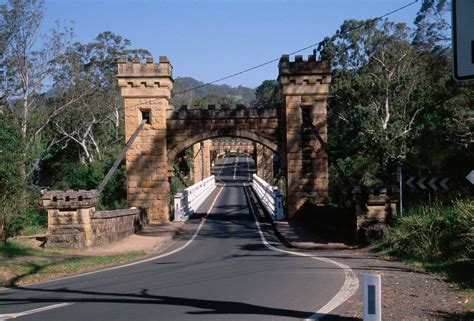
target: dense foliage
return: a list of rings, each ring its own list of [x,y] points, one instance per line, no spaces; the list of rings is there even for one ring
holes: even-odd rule
[[[397,220],[390,232],[384,239],[383,244],[391,254],[395,254],[402,257],[433,261],[441,261],[449,259],[474,259],[474,226],[472,223],[474,219],[474,201],[462,200],[456,200],[447,205],[436,204],[432,206],[421,205],[413,207],[402,217]]]
[[[402,217],[397,220],[389,232],[379,244],[379,248],[387,254],[408,260],[415,264],[419,264],[426,269],[444,273],[449,277],[461,282],[468,287],[473,287],[472,270],[474,266],[474,200],[456,200],[446,205],[438,204],[431,206],[423,205],[413,207]],[[451,276],[451,271],[457,272]]]
[[[447,5],[445,1],[424,1],[415,22],[415,28],[411,29],[406,24],[389,21],[368,21],[346,20],[334,36],[325,40],[319,49],[321,56],[332,60],[334,75],[331,85],[328,106],[329,149],[352,181],[367,185],[396,183],[396,168],[400,166],[406,176],[451,177],[453,188],[465,195],[469,193],[468,182],[464,178],[474,165],[473,132],[474,123],[472,117],[474,102],[474,84],[456,84],[451,77],[451,62],[447,24],[442,15]],[[334,178],[331,184],[332,199],[339,203],[344,189],[339,186],[341,182]]]

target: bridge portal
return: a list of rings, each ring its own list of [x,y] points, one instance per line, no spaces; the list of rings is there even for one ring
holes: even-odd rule
[[[123,59],[118,62],[118,82],[124,102],[125,110],[125,134],[127,141],[144,118],[147,122],[126,156],[127,184],[127,198],[130,206],[140,206],[146,201],[150,206],[151,220],[165,222],[169,220],[169,180],[173,173],[173,163],[178,153],[198,143],[214,138],[231,136],[250,140],[279,155],[287,186],[287,215],[292,218],[306,202],[314,204],[326,203],[328,199],[328,159],[321,145],[311,133],[310,126],[315,125],[323,139],[327,141],[326,102],[331,78],[330,61],[317,61],[315,56],[310,55],[306,61],[300,56],[296,56],[294,61],[290,61],[289,56],[283,54],[279,63],[279,82],[282,87],[285,99],[285,106],[275,106],[271,108],[247,108],[241,105],[234,109],[216,109],[211,106],[206,109],[175,108],[169,104],[173,88],[172,67],[167,57],[160,57],[158,64],[149,58],[144,65],[138,60],[130,61]]]

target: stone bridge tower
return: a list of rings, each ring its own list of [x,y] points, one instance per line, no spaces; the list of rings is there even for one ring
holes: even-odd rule
[[[148,58],[145,65],[138,60],[130,61],[123,59],[118,61],[118,84],[124,99],[125,115],[125,130],[126,142],[130,137],[143,119],[147,119],[147,123],[126,155],[127,187],[127,198],[130,206],[138,207],[147,202],[150,206],[150,218],[155,221],[168,221],[169,212],[169,186],[167,168],[167,146],[166,142],[167,134],[167,112],[173,86],[172,67],[167,57],[160,57],[158,64],[153,63],[153,59]]]
[[[295,215],[305,203],[312,204],[320,204],[328,202],[328,158],[310,127],[311,123],[316,127],[324,141],[327,141],[327,107],[326,103],[331,79],[330,60],[317,61],[315,55],[310,55],[307,61],[303,60],[302,56],[296,56],[295,61],[290,62],[288,55],[283,55],[279,64],[279,81],[282,88],[285,100],[284,114],[281,126],[284,145],[282,157],[286,168],[287,178],[287,213],[291,216]]]

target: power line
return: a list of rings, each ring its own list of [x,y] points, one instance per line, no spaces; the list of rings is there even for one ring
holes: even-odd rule
[[[172,94],[175,96],[197,89],[205,87],[242,74],[249,72],[280,60],[280,57],[269,60],[269,61],[260,64],[226,76],[204,84],[189,88],[179,92]],[[418,2],[418,0],[412,2],[389,12],[375,18],[369,20],[352,28],[346,30],[330,37],[328,40],[333,40],[341,36],[351,32],[359,29],[374,22],[382,19],[411,6]],[[323,40],[312,44],[300,49],[294,51],[288,54],[293,55],[320,45],[324,43],[327,40]]]
[[[326,39],[309,45],[289,53],[289,55],[293,55],[301,52],[318,46],[322,44],[326,41],[334,40],[341,36],[351,32],[357,30],[374,22],[380,20],[405,9],[417,3],[419,0],[415,0],[407,4],[382,15],[369,20],[354,27],[343,31],[330,37],[326,38]],[[246,69],[240,71],[200,85],[186,89],[176,93],[173,93],[172,97],[191,91],[201,88],[209,86],[227,79],[232,78],[245,73],[249,72],[280,60],[280,57],[278,57]],[[123,110],[141,105],[137,104],[121,108]],[[151,102],[157,101],[159,99],[155,99],[150,101]]]

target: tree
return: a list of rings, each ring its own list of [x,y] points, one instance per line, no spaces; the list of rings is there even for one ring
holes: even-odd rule
[[[7,86],[2,89],[2,96],[5,102],[3,106],[20,129],[21,134],[25,143],[20,151],[23,161],[21,175],[24,180],[30,179],[42,148],[39,139],[40,135],[50,122],[73,102],[79,98],[75,94],[68,98],[63,105],[56,105],[53,110],[45,108],[45,92],[50,91],[49,80],[54,77],[54,62],[64,51],[67,44],[64,40],[72,34],[70,29],[59,30],[59,27],[51,31],[49,36],[39,35],[39,30],[43,17],[43,0],[9,0],[7,4],[0,6],[1,36],[3,40],[3,57],[7,72]],[[38,44],[40,38],[44,39],[44,43]]]
[[[4,243],[10,236],[14,235],[19,226],[19,222],[24,215],[24,208],[23,203],[26,190],[25,183],[21,178],[20,174],[22,161],[21,156],[17,151],[18,147],[23,145],[23,141],[20,129],[19,130],[6,119],[0,115],[0,238]]]
[[[415,29],[413,43],[418,47],[430,50],[445,50],[450,46],[451,34],[451,26],[447,19],[450,13],[450,2],[446,0],[423,0],[420,9],[417,14],[414,23],[416,27]]]
[[[143,49],[130,49],[130,41],[110,32],[105,32],[98,35],[94,41],[85,44],[75,43],[61,56],[56,60],[56,67],[58,71],[53,77],[55,92],[62,94],[53,96],[50,100],[51,106],[63,106],[68,103],[72,106],[66,110],[52,121],[52,132],[55,136],[52,140],[58,144],[59,149],[63,149],[72,144],[79,147],[78,159],[84,164],[94,162],[96,158],[101,159],[104,147],[121,143],[122,134],[121,121],[123,114],[123,104],[117,86],[116,77],[117,59],[124,56],[137,57],[143,59],[151,54]],[[72,101],[69,97],[79,92],[84,93],[79,99]]]
[[[276,80],[264,80],[262,84],[257,87],[255,92],[256,100],[251,104],[257,107],[268,108],[280,106],[283,104],[283,95],[280,86]]]
[[[336,135],[336,142],[331,146],[340,151],[340,143],[354,152],[351,158],[352,166],[363,166],[365,174],[358,178],[370,184],[385,179],[391,168],[405,160],[407,156],[407,144],[416,137],[419,127],[419,117],[424,107],[418,103],[416,94],[423,82],[423,67],[418,58],[418,54],[410,41],[410,30],[406,25],[385,20],[381,22],[348,20],[344,22],[337,34],[341,35],[333,40],[328,39],[319,49],[324,58],[331,58],[336,73],[329,98],[329,108],[331,135]],[[348,143],[348,130],[353,136]],[[366,162],[361,159],[370,160]]]

